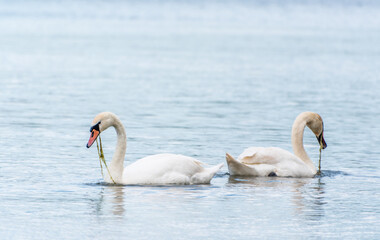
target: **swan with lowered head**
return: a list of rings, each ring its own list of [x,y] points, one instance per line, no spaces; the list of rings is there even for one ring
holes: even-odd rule
[[[292,134],[291,138],[294,154],[291,153],[283,149],[275,147],[270,147],[266,148],[262,147],[252,147],[245,149],[243,153],[239,155],[238,159],[236,160],[226,152],[226,158],[230,175],[256,176],[261,177],[271,176],[288,177],[311,177],[315,176],[317,172],[316,168],[304,149],[303,142],[303,136],[305,127],[308,126],[317,137],[321,149],[325,149],[327,145],[324,139],[323,132],[324,131],[322,119],[319,114],[311,112],[302,112],[295,120],[292,129]]]
[[[124,159],[126,151],[126,133],[123,125],[117,116],[110,112],[104,112],[97,115],[92,122],[91,133],[90,138],[87,144],[87,148],[90,148],[101,132],[112,126],[115,128],[117,135],[117,143],[114,155],[108,169],[110,170],[104,176],[104,181],[108,183],[127,184],[208,184],[217,172],[224,164],[220,164],[209,168],[202,167],[203,163],[193,158],[181,155],[173,154],[158,154],[145,157],[129,165],[124,168]]]

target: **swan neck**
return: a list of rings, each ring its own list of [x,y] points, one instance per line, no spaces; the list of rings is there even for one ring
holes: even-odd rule
[[[124,161],[126,150],[126,135],[124,127],[120,120],[116,118],[115,117],[112,126],[115,128],[117,136],[117,141],[115,151],[112,160],[110,164],[110,172],[113,179],[118,183],[122,182],[122,175],[124,167]]]
[[[291,137],[294,154],[307,164],[311,169],[315,170],[315,167],[313,163],[306,152],[304,148],[303,141],[304,130],[306,126],[307,120],[304,116],[299,116],[295,121],[292,128],[292,135]]]

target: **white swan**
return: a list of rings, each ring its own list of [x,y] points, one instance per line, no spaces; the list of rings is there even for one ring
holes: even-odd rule
[[[323,122],[321,117],[317,113],[309,112],[302,112],[295,120],[292,129],[292,135],[291,137],[294,154],[280,148],[272,147],[265,148],[263,147],[251,147],[246,149],[236,160],[226,152],[226,158],[230,175],[257,176],[263,177],[268,176],[293,177],[313,177],[317,172],[315,166],[308,156],[303,145],[303,135],[305,126],[308,126],[316,136],[321,148],[325,149],[327,146],[323,136]]]
[[[193,158],[181,155],[171,154],[160,154],[148,156],[138,160],[124,168],[124,159],[126,151],[126,133],[123,125],[117,116],[110,112],[104,112],[97,115],[94,119],[92,123],[90,139],[87,144],[88,149],[94,142],[100,133],[104,131],[111,126],[115,128],[117,135],[117,142],[116,149],[109,167],[109,170],[112,180],[106,170],[104,177],[104,181],[108,183],[113,183],[112,178],[118,184],[205,184],[209,183],[216,173],[224,164],[220,164],[209,168],[202,167],[203,163]]]

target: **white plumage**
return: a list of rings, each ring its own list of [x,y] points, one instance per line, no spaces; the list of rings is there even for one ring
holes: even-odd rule
[[[113,178],[111,179],[106,171],[104,178],[105,182],[109,183],[113,183],[112,179],[119,184],[205,184],[209,183],[217,172],[224,164],[221,164],[207,168],[203,167],[203,163],[191,157],[174,154],[158,154],[145,157],[129,165],[124,168],[124,160],[126,149],[126,136],[124,127],[121,122],[115,114],[108,112],[98,114],[95,118],[94,117],[91,137],[87,146],[90,147],[100,133],[112,125],[115,128],[118,140],[114,155],[109,167],[110,174]]]
[[[237,160],[227,153],[226,158],[230,174],[233,175],[256,176],[266,177],[267,176],[294,177],[313,177],[317,172],[315,166],[308,156],[303,146],[303,133],[306,126],[307,126],[315,133],[322,148],[327,146],[323,137],[323,123],[322,119],[318,114],[310,112],[304,112],[297,117],[293,125],[292,132],[292,142],[294,154],[281,148],[273,147],[263,148],[265,147],[250,147],[244,150],[239,156]]]

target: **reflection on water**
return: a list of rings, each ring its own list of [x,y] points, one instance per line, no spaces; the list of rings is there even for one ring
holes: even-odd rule
[[[124,206],[124,190],[123,186],[116,186],[111,188],[113,198],[112,201],[113,209],[113,213],[114,215],[123,216],[125,211]]]
[[[125,212],[124,193],[124,189],[125,187],[121,185],[117,185],[115,186],[107,184],[101,184],[100,192],[99,195],[98,199],[95,203],[96,215],[108,215],[107,211],[109,211],[114,215],[119,216],[123,216]]]
[[[311,224],[319,220],[326,215],[323,207],[326,203],[324,196],[325,191],[324,188],[325,184],[323,181],[324,177],[306,178],[251,177],[237,176],[230,176],[227,174],[219,174],[217,177],[221,180],[227,180],[226,187],[236,189],[240,186],[244,186],[246,197],[250,197],[249,188],[256,189],[264,189],[269,192],[280,194],[284,198],[290,198],[292,210],[295,219],[307,219]],[[104,183],[100,183],[100,191],[95,206],[97,215],[107,215],[111,214],[117,216],[125,216],[126,208],[134,206],[126,206],[130,203],[125,202],[125,198],[129,197],[131,198],[133,194],[138,195],[143,195],[146,203],[161,201],[165,199],[170,202],[173,197],[200,199],[208,196],[200,193],[205,190],[209,190],[211,186],[206,185],[186,186],[179,186],[175,185],[171,186],[125,186],[119,185],[115,186]],[[331,177],[344,174],[338,171],[330,171],[326,170],[322,176],[327,176]]]
[[[323,205],[325,204],[324,197],[324,183],[322,182],[322,178],[294,178],[264,177],[252,177],[234,176],[230,176],[228,180],[228,184],[240,184],[251,185],[256,188],[269,188],[272,192],[284,193],[287,198],[290,193],[294,214],[298,217],[301,215],[310,220],[318,220],[324,216],[324,212]]]

